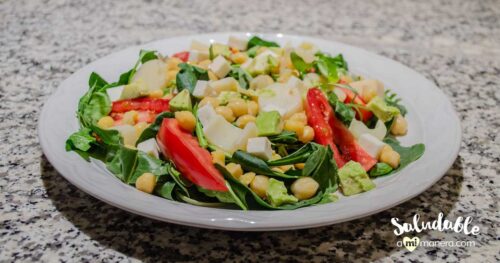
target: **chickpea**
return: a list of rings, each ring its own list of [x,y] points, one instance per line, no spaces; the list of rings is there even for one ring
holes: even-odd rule
[[[236,121],[236,125],[240,128],[244,128],[247,124],[251,122],[255,122],[256,121],[256,117],[251,115],[247,115],[249,114],[239,117]]]
[[[209,80],[214,81],[215,81],[219,79],[215,74],[216,73],[214,73],[210,70],[208,70],[208,74]]]
[[[299,113],[295,113],[288,119],[291,120],[297,121],[299,122],[304,124],[302,125],[307,125],[307,117],[305,113],[306,112],[297,112]]]
[[[293,194],[297,199],[301,200],[305,200],[310,198],[314,196],[316,193],[319,187],[319,185],[313,178],[309,177],[302,177],[298,179],[291,185],[291,190]]]
[[[245,185],[248,186],[254,179],[256,175],[254,172],[248,172],[239,177],[239,181]]]
[[[248,113],[248,106],[246,101],[240,98],[236,99],[233,99],[228,103],[227,107],[229,107],[233,112],[236,117],[238,117],[244,115]]]
[[[259,111],[259,106],[257,102],[253,101],[249,101],[248,104],[248,114],[253,116],[257,116],[257,115]]]
[[[198,63],[198,67],[199,67],[206,70],[208,69],[208,65],[212,63],[211,60],[206,59],[208,60],[204,60]]]
[[[389,146],[387,144],[382,150],[379,159],[380,161],[389,165],[394,169],[398,167],[400,163],[400,155]]]
[[[149,125],[147,122],[139,122],[134,126],[136,133],[137,137],[139,137],[142,133]]]
[[[226,166],[226,168],[231,175],[235,178],[239,178],[243,175],[243,171],[240,164],[232,163],[228,163]]]
[[[292,120],[287,120],[286,122],[285,120],[284,130],[291,131],[295,132],[299,137],[302,135],[304,128],[305,125],[302,123],[298,121]]]
[[[148,96],[151,98],[161,98],[163,95],[163,91],[160,89],[156,90],[154,90],[149,92]]]
[[[220,106],[216,108],[215,109],[216,113],[222,116],[229,122],[233,122],[235,119],[235,117],[233,112],[230,107],[224,106]]]
[[[250,83],[250,89],[255,90],[257,90],[265,88],[270,85],[274,83],[274,80],[268,75],[259,75],[251,80]]]
[[[200,108],[207,104],[208,103],[210,103],[214,108],[218,107],[220,103],[218,99],[214,97],[205,97],[200,101],[199,106]]]
[[[231,55],[231,59],[234,63],[238,64],[242,64],[246,62],[248,60],[248,56],[244,53],[240,52],[236,53]]]
[[[136,183],[135,185],[138,190],[148,193],[152,193],[156,185],[156,177],[154,174],[150,173],[143,173],[142,175],[137,178]]]
[[[395,118],[390,130],[393,135],[401,136],[406,134],[407,132],[407,122],[405,118],[401,115],[397,115]]]
[[[313,128],[309,126],[305,126],[303,129],[302,134],[299,134],[299,140],[304,143],[305,143],[309,142],[313,140],[315,135],[314,130]]]
[[[222,151],[218,150],[211,152],[212,160],[212,161],[214,164],[216,163],[222,166],[226,165],[225,164],[225,155]]]
[[[125,113],[124,113],[122,121],[123,124],[135,125],[138,119],[138,112],[134,110],[132,110]]]
[[[293,165],[295,166],[295,168],[299,170],[303,170],[305,166],[305,163],[297,163]]]
[[[100,118],[97,123],[97,126],[102,129],[108,129],[114,126],[114,121],[112,117],[108,116],[103,116],[105,117]]]
[[[266,197],[266,194],[269,182],[269,178],[266,176],[260,175],[256,175],[250,184],[250,186],[251,190],[255,192],[259,197],[264,198]]]
[[[192,112],[188,111],[177,111],[179,112],[175,112],[175,118],[178,122],[181,128],[185,130],[185,131],[192,132],[194,131],[196,124],[196,119]]]

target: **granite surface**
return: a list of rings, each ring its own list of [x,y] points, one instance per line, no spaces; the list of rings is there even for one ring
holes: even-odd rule
[[[410,262],[441,261],[500,262],[499,210],[500,136],[500,1],[439,0],[413,1],[280,1],[148,1],[35,1],[13,0],[0,3],[0,261],[47,262],[196,261],[353,261]],[[416,198],[376,215],[332,226],[300,231],[249,233],[215,231],[179,226],[152,220],[128,213],[94,199],[71,185],[57,173],[43,155],[37,139],[37,118],[43,103],[62,81],[82,66],[105,55],[132,45],[176,35],[232,30],[243,31],[281,32],[317,36],[356,45],[396,60],[417,70],[436,83],[450,98],[462,121],[463,140],[459,155],[453,166],[439,182]],[[452,232],[425,231],[416,235],[422,240],[463,240],[476,242],[474,247],[420,247],[412,252],[396,246],[398,239],[392,232],[391,217],[398,217],[409,223],[416,211],[426,220],[434,220],[441,211],[450,221],[462,216],[472,216],[475,224],[481,228],[479,236],[469,236]]]

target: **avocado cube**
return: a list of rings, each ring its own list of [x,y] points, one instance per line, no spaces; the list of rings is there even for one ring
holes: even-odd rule
[[[192,107],[191,96],[188,90],[184,89],[173,98],[169,103],[170,110],[173,112],[180,111],[192,111]]]
[[[348,196],[371,190],[371,189],[375,188],[375,184],[371,181],[366,172],[361,165],[357,162],[353,161],[350,161],[344,165],[338,172],[341,187],[344,195]]]
[[[277,111],[271,111],[267,112],[262,112],[257,116],[256,120],[256,124],[259,136],[268,136],[280,134],[282,130],[282,125],[280,113]]]
[[[231,54],[229,47],[226,45],[218,43],[214,43],[210,46],[209,51],[209,56],[212,60],[218,56],[221,55],[227,58],[229,58]]]
[[[385,101],[381,98],[377,96],[377,97],[373,98],[367,105],[368,108],[373,112],[375,116],[383,122],[387,122],[400,113],[398,108],[391,106],[387,105]]]

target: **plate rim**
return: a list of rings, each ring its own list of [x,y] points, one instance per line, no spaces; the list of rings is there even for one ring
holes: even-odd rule
[[[244,32],[214,32],[202,34],[192,34],[178,35],[128,47],[108,54],[80,68],[60,83],[57,88],[48,98],[39,114],[37,129],[38,131],[38,137],[44,154],[55,170],[73,185],[88,194],[106,203],[132,213],[162,221],[178,224],[203,228],[236,231],[266,231],[270,230],[277,231],[297,229],[311,228],[340,223],[369,216],[394,207],[411,199],[421,194],[441,179],[454,163],[458,155],[462,141],[462,129],[460,120],[454,106],[444,92],[428,79],[418,72],[411,68],[397,61],[359,47],[337,41],[314,36],[278,33]],[[291,224],[284,224],[281,226],[254,226],[247,222],[234,225],[212,224],[207,221],[194,220],[190,221],[169,218],[158,216],[150,212],[139,211],[114,200],[107,199],[101,195],[83,186],[73,177],[61,172],[57,164],[56,156],[52,154],[44,138],[43,126],[47,117],[48,105],[54,100],[63,87],[65,83],[70,81],[72,77],[91,67],[101,61],[109,59],[112,55],[129,50],[134,50],[141,47],[157,44],[169,40],[185,38],[207,37],[219,35],[241,35],[248,34],[263,36],[270,35],[280,35],[285,38],[305,39],[326,41],[358,51],[364,52],[379,59],[383,59],[417,75],[427,82],[434,92],[437,92],[450,111],[452,121],[456,126],[454,130],[456,133],[455,139],[450,151],[451,154],[446,163],[442,165],[440,171],[433,172],[440,175],[435,176],[416,191],[402,198],[383,207],[333,221],[327,220],[311,223],[306,222]],[[161,199],[173,203],[179,203],[179,202],[167,200],[157,196],[149,195],[153,198]],[[195,207],[201,210],[208,209],[213,210],[213,208]],[[285,212],[303,211],[304,208]],[[277,213],[285,211],[264,211],[267,212]],[[237,211],[241,213],[249,213],[250,211]],[[186,206],[193,207],[193,205],[187,204],[181,204]],[[262,212],[251,210],[255,213]]]

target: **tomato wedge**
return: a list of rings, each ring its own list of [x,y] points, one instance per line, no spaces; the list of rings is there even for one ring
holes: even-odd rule
[[[205,149],[201,147],[195,137],[181,129],[176,119],[165,118],[162,122],[157,138],[158,143],[163,154],[173,162],[178,170],[192,183],[205,189],[224,192],[228,191],[225,181],[223,177],[213,164],[210,153]]]
[[[169,99],[153,98],[143,97],[141,98],[129,99],[121,100],[113,102],[111,113],[122,113],[133,110],[142,111],[150,111],[156,113],[160,113],[165,111],[169,111]]]
[[[172,57],[175,57],[180,59],[181,61],[186,62],[188,61],[189,57],[189,52],[187,51],[183,51],[185,52],[179,52],[172,55]]]
[[[338,167],[342,167],[345,162],[339,152],[334,142],[334,137],[332,129],[329,125],[329,120],[334,117],[334,113],[332,109],[327,100],[320,90],[316,88],[313,88],[308,90],[307,97],[307,102],[306,111],[308,123],[313,129],[315,133],[315,141],[322,145],[329,145],[333,152],[336,163]]]
[[[359,105],[366,106],[366,104],[362,99],[361,97],[357,96],[356,95],[352,90],[345,88],[339,88],[346,94],[346,98],[344,102],[347,103],[353,102],[355,104]],[[372,112],[364,109],[359,109],[359,113],[356,110],[356,116],[361,120],[364,122],[369,120],[373,115]],[[360,112],[362,116],[359,116],[359,114]]]
[[[339,148],[342,153],[343,158],[346,162],[352,160],[361,164],[366,171],[370,170],[377,162],[377,160],[370,156],[356,141],[353,135],[343,123],[334,116],[329,121],[330,126],[332,129],[334,136],[334,142]]]

